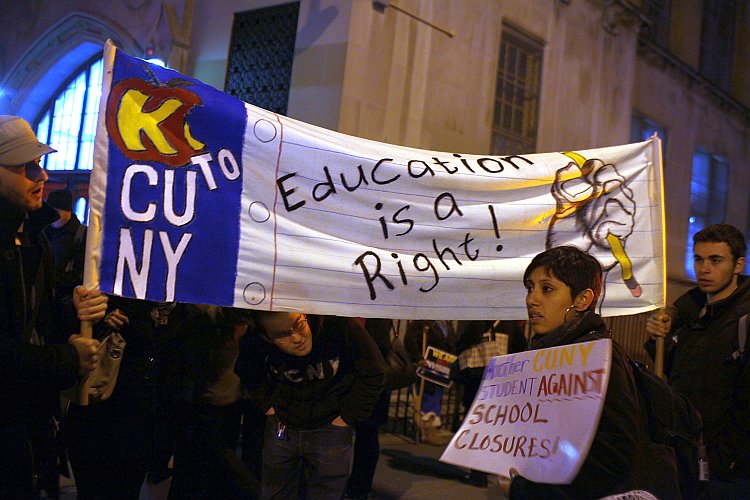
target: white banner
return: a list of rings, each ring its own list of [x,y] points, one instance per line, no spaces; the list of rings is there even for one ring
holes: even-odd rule
[[[483,471],[508,476],[510,468],[515,468],[523,476],[532,481],[553,484],[570,484],[575,478],[587,455],[596,433],[608,386],[611,363],[611,340],[600,340],[514,354],[493,358],[485,370],[482,383],[461,427],[455,435],[441,457],[442,461]]]
[[[91,189],[91,226],[88,255],[96,264],[87,274],[107,293],[159,301],[176,301],[350,316],[425,319],[525,319],[523,271],[533,256],[551,246],[574,245],[597,256],[607,272],[602,308],[603,315],[637,314],[661,306],[665,300],[660,141],[655,137],[643,143],[573,152],[519,155],[481,155],[420,150],[353,137],[290,119],[242,102],[197,81],[121,53],[108,44]]]

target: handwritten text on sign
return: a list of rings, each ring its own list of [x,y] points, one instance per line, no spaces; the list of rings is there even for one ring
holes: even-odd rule
[[[442,461],[492,473],[508,475],[511,467],[530,480],[554,484],[568,484],[574,479],[587,455],[597,429],[608,384],[611,359],[611,340],[601,340],[520,353],[493,358],[484,373],[482,384],[463,423],[441,457]]]
[[[426,380],[445,387],[449,387],[450,383],[450,372],[452,364],[456,361],[457,357],[456,355],[443,351],[432,346],[427,346],[424,356],[425,363],[417,368],[417,375]]]
[[[521,273],[533,256],[551,246],[574,245],[593,254],[604,266],[608,283],[602,303],[604,315],[639,313],[660,306],[664,299],[661,210],[660,146],[657,138],[636,144],[574,152],[487,156],[415,149],[358,138],[307,124],[258,108],[173,71],[128,56],[108,45],[91,183],[91,231],[86,253],[96,261],[100,288],[107,293],[156,301],[173,301],[351,316],[432,319],[525,318]]]

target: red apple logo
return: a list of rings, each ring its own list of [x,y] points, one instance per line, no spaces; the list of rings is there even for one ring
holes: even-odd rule
[[[202,152],[206,145],[192,137],[186,117],[192,109],[202,103],[201,99],[195,94],[183,87],[193,84],[182,78],[171,79],[165,83],[160,82],[146,66],[146,70],[152,78],[152,83],[136,77],[121,80],[111,89],[106,109],[106,129],[115,144],[127,158],[136,161],[153,161],[176,167],[187,165],[191,157]]]

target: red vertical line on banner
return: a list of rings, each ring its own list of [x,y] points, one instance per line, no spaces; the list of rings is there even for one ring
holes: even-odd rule
[[[278,184],[276,184],[275,191],[273,211],[274,217],[274,257],[271,289],[270,298],[270,309],[273,310],[273,304],[275,288],[275,278],[276,274],[278,253],[277,248],[277,217],[276,210],[279,191]],[[279,144],[275,174],[275,179],[278,179],[278,175],[280,166],[280,161],[283,145],[283,125],[280,120],[278,115],[274,113],[278,123],[280,132],[279,137]]]

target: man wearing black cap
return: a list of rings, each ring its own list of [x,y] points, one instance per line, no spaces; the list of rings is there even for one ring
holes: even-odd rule
[[[51,256],[42,229],[58,217],[56,211],[42,202],[42,193],[47,176],[39,164],[40,157],[56,150],[39,142],[27,122],[16,116],[0,115],[0,498],[30,498],[33,494],[33,463],[29,443],[30,427],[43,416],[47,405],[59,396],[59,391],[73,385],[79,375],[86,375],[98,364],[97,341],[71,334],[67,344],[45,345],[45,337],[52,337],[56,328],[70,328],[52,315]],[[79,307],[78,319],[97,321],[102,318],[106,309],[106,297],[95,291],[90,292],[80,288],[75,297]]]
[[[46,203],[57,211],[59,218],[48,226],[44,231],[49,241],[54,259],[55,277],[56,301],[61,308],[71,304],[74,287],[83,284],[86,226],[81,223],[73,212],[73,197],[70,189],[59,189],[49,193]]]

